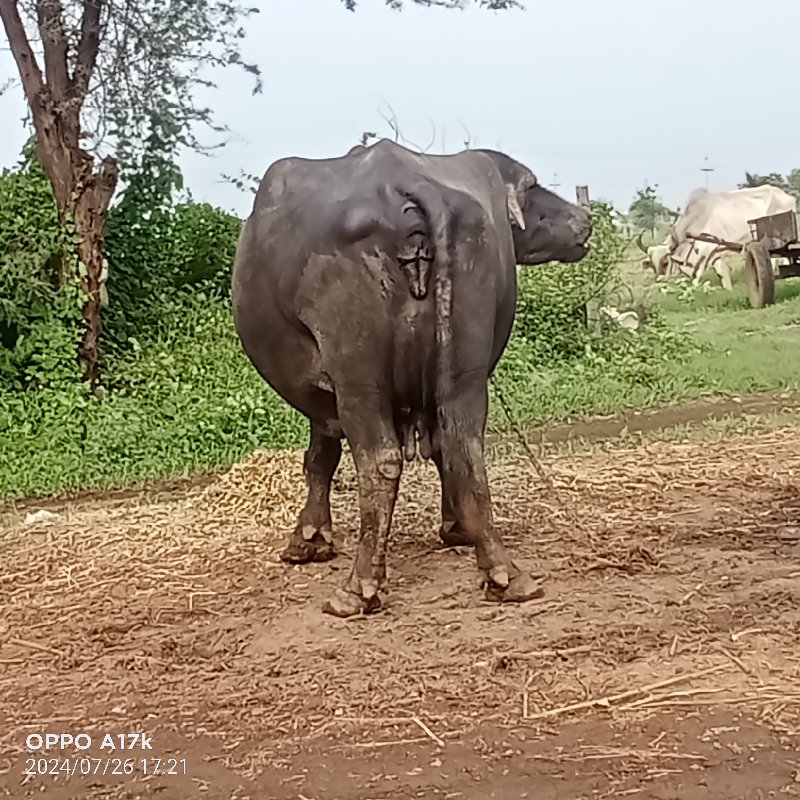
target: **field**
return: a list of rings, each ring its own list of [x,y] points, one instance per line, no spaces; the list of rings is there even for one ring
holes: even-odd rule
[[[617,192],[636,169],[693,182],[677,160],[710,133],[701,126],[631,142],[626,96],[609,56],[609,14],[566,47],[589,55],[594,69],[571,91],[537,92],[540,185],[526,167],[496,150],[480,165],[466,153],[442,166],[397,151],[406,141],[393,108],[343,117],[335,95],[345,85],[353,111],[375,80],[390,81],[360,44],[351,49],[369,66],[368,82],[336,81],[326,42],[310,46],[311,95],[295,67],[290,82],[271,79],[295,37],[274,12],[256,50],[243,47],[258,9],[229,3],[71,3],[0,0],[11,73],[0,78],[0,97],[17,92],[25,109],[19,155],[0,169],[0,800],[37,800],[767,800],[800,795],[800,278],[778,282],[775,305],[754,311],[740,269],[727,293],[718,278],[661,281],[643,270],[644,244],[661,242],[677,217],[647,180],[623,211],[594,193]],[[439,474],[422,459],[405,465],[378,612],[344,620],[322,612],[344,581],[359,546],[359,499],[381,494],[380,481],[359,481],[347,442],[331,495],[337,559],[289,566],[280,557],[309,491],[302,473],[309,421],[274,392],[246,356],[231,313],[240,293],[248,295],[239,318],[262,367],[303,372],[302,363],[266,351],[288,343],[258,341],[259,313],[285,318],[284,336],[323,336],[308,384],[294,395],[315,398],[332,381],[344,426],[357,445],[357,417],[376,399],[383,413],[422,413],[433,445],[462,428],[474,379],[490,379],[485,451],[495,525],[518,566],[537,582],[524,584],[525,604],[492,603],[482,589],[473,548],[442,546]],[[467,120],[489,142],[525,136],[524,110],[495,93]],[[456,85],[410,97],[407,63],[391,71],[406,88],[394,99],[409,133],[426,108],[446,120],[459,105]],[[743,168],[778,169],[785,147],[775,137],[761,148],[776,163],[740,163],[742,186],[779,188],[800,201],[800,172],[757,174]],[[471,5],[453,0],[326,3],[377,32],[376,5],[408,14]],[[555,159],[585,184],[576,191],[592,225],[542,191]],[[497,15],[475,36],[449,28],[448,80],[468,66],[462,51],[488,47]],[[375,150],[320,164],[324,180],[309,194],[310,157],[320,149],[319,119],[332,146],[345,152],[356,139]],[[459,462],[483,474],[472,440],[438,452],[457,495],[465,488]],[[518,270],[514,324],[498,364],[485,363],[511,310],[512,244],[518,261],[552,260]],[[699,227],[734,237],[737,208],[759,214],[753,201],[724,203]],[[588,121],[605,125],[594,150],[557,131],[558,114],[577,137]],[[228,65],[254,81],[247,98],[215,74]],[[459,523],[482,519],[482,497],[465,497]],[[326,36],[341,54],[346,37],[318,6]],[[720,152],[715,181],[733,181],[734,154]],[[366,280],[383,310],[374,317],[357,296]],[[425,153],[447,149],[445,126],[430,119],[434,136]],[[478,0],[475,10],[511,11],[519,0]],[[229,103],[221,127],[210,94],[221,87]],[[406,282],[416,298],[420,279],[430,290],[409,313]],[[364,529],[386,514],[364,501]],[[507,230],[502,185],[520,230]],[[279,111],[286,102],[299,102],[311,116]],[[724,82],[708,93],[730,108]],[[321,95],[317,60],[332,83]],[[335,315],[350,340],[328,332]],[[353,308],[326,307],[337,296]]]
[[[349,457],[337,473],[333,507],[344,554],[331,563],[290,569],[276,559],[285,530],[303,497],[299,452],[260,453],[211,479],[134,494],[98,495],[7,510],[2,537],[0,688],[0,796],[66,798],[259,798],[325,800],[440,798],[757,798],[798,796],[800,727],[800,493],[800,427],[786,418],[762,413],[756,434],[752,420],[707,424],[673,441],[601,442],[572,455],[552,453],[541,458],[547,483],[538,480],[532,461],[507,441],[490,464],[497,520],[519,559],[543,575],[544,598],[521,606],[492,606],[472,587],[473,554],[440,548],[435,536],[439,495],[431,466],[415,463],[405,471],[390,558],[390,585],[384,612],[345,623],[320,613],[321,601],[347,566],[356,529],[355,476]],[[89,732],[95,758],[102,732],[144,731],[152,737],[152,757],[185,759],[186,775],[146,776],[137,750],[133,776],[24,776],[26,734],[45,730]],[[24,524],[24,514],[44,505],[55,516]]]
[[[321,614],[321,603],[349,566],[357,528],[356,477],[348,454],[336,477],[333,501],[340,557],[329,564],[288,568],[277,556],[305,496],[301,467],[305,425],[264,387],[243,359],[223,303],[197,304],[112,367],[125,380],[99,403],[57,387],[10,395],[6,442],[0,442],[0,554],[0,797],[270,800],[410,800],[414,798],[634,798],[726,800],[800,796],[800,492],[800,327],[800,281],[781,281],[775,307],[750,310],[740,278],[732,295],[716,288],[714,279],[694,290],[673,285],[666,291],[644,279],[632,252],[621,271],[632,298],[660,320],[628,338],[587,339],[561,316],[563,352],[541,353],[536,333],[517,332],[493,384],[489,442],[495,518],[518,561],[542,576],[543,597],[520,606],[492,605],[474,587],[474,555],[438,543],[439,489],[431,465],[406,466],[395,519],[385,608],[375,616],[344,621]],[[89,734],[90,749],[29,753],[25,740],[31,733]],[[138,733],[151,737],[151,750],[102,750],[104,734]]]
[[[12,499],[136,485],[155,479],[185,477],[229,467],[259,447],[296,448],[306,445],[306,423],[267,388],[243,354],[230,319],[230,301],[223,300],[180,307],[138,350],[112,362],[109,373],[119,382],[102,402],[91,403],[74,387],[0,394],[0,498]],[[651,321],[641,333],[628,337],[609,337],[588,353],[571,339],[578,325],[570,319],[560,320],[558,351],[544,354],[530,344],[537,336],[516,332],[499,367],[494,385],[508,400],[518,423],[535,428],[632,410],[700,400],[800,389],[800,352],[797,348],[800,326],[800,279],[779,282],[777,305],[757,312],[749,308],[740,276],[733,295],[719,288],[716,276],[692,293],[672,284],[664,295],[660,284],[644,281],[635,253],[628,253],[622,277],[629,288],[621,293],[620,303],[644,300],[660,320],[661,330],[653,333]],[[500,436],[509,432],[509,423],[493,392],[489,430]],[[559,310],[546,307],[538,312],[541,319]],[[682,337],[679,343],[663,339],[663,332]],[[558,287],[558,277],[547,280]]]

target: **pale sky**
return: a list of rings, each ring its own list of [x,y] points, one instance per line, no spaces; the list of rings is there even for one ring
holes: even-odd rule
[[[710,189],[733,189],[746,172],[786,172],[800,165],[800,104],[796,103],[796,50],[791,37],[800,32],[800,4],[787,0],[698,0],[563,0],[524,0],[527,10],[499,12],[428,9],[410,4],[400,13],[387,9],[382,0],[360,0],[356,13],[347,12],[339,0],[254,0],[263,13],[250,20],[243,54],[262,66],[264,94],[252,97],[250,76],[234,68],[216,76],[220,89],[203,98],[231,130],[229,145],[212,158],[188,154],[180,161],[193,196],[245,216],[253,199],[221,181],[221,173],[237,174],[240,169],[260,176],[273,161],[284,156],[325,157],[342,155],[366,129],[391,135],[379,112],[391,103],[406,138],[424,148],[437,130],[431,153],[462,150],[466,125],[473,146],[501,149],[531,167],[544,184],[561,184],[556,191],[573,200],[575,184],[588,184],[592,198],[608,199],[623,211],[645,180],[658,184],[663,201],[674,208],[707,179],[700,169],[708,155]],[[16,161],[24,138],[22,91],[18,86],[0,97],[0,167]],[[0,86],[17,73],[9,52],[0,47]]]

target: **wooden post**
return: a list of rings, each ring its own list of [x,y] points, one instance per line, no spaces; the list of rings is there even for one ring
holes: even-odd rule
[[[595,299],[590,299],[585,305],[585,318],[587,327],[591,330],[597,330],[601,323],[600,317],[599,302]],[[576,194],[577,204],[587,210],[590,210],[590,203],[588,186],[582,185],[576,187]]]
[[[586,325],[589,330],[595,331],[600,328],[601,322],[600,302],[596,299],[592,298],[585,305],[585,311]]]

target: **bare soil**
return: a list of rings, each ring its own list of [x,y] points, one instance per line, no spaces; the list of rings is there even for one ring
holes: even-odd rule
[[[541,484],[531,463],[520,456],[496,461],[490,469],[498,523],[519,562],[545,575],[546,598],[519,606],[490,604],[473,588],[474,554],[440,547],[435,536],[440,498],[433,468],[419,463],[407,468],[397,512],[384,611],[348,622],[321,614],[321,602],[349,566],[357,522],[353,465],[342,463],[333,496],[341,556],[331,564],[288,567],[277,559],[288,526],[303,499],[300,454],[261,454],[194,489],[120,498],[84,498],[59,507],[57,517],[26,524],[19,514],[0,533],[0,797],[330,800],[409,800],[413,798],[513,798],[582,800],[616,797],[721,800],[800,796],[800,429],[786,428],[769,434],[700,443],[662,443],[543,461],[552,486]],[[60,767],[59,774],[26,776],[26,736],[33,733],[89,733],[92,747],[34,754]],[[101,774],[108,758],[128,758],[133,774],[64,775],[75,756],[94,757]],[[152,751],[100,750],[103,735],[138,731],[152,737]],[[144,774],[171,757],[179,774]]]

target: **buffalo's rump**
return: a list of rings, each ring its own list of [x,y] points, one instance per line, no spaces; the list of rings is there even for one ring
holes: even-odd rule
[[[450,385],[457,385],[462,376],[487,378],[505,344],[513,318],[515,275],[511,245],[493,227],[493,201],[504,201],[501,183],[493,196],[485,179],[457,167],[455,156],[429,160],[437,169],[420,170],[420,163],[398,164],[396,152],[376,153],[374,147],[369,153],[320,163],[295,159],[281,162],[266,175],[240,243],[234,290],[237,328],[250,358],[266,380],[293,406],[319,424],[330,424],[332,403],[320,395],[378,396],[401,427],[411,418],[424,417],[431,426],[435,423],[437,378],[447,369]],[[436,203],[453,240],[446,253],[435,247],[433,228]],[[437,343],[437,324],[442,325],[442,302],[447,303],[444,335],[449,347],[447,364]],[[430,175],[446,167],[459,179],[447,183]],[[446,299],[436,290],[445,276],[449,288]],[[413,198],[417,193],[428,198],[425,210]],[[486,169],[487,158],[476,156],[480,168]]]

